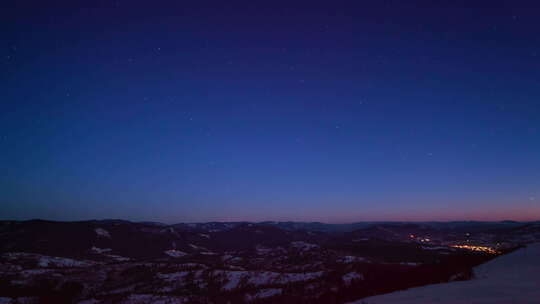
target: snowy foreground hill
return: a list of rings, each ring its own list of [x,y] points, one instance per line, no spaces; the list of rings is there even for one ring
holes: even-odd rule
[[[472,280],[425,286],[378,296],[370,297],[349,304],[402,304],[433,303],[448,304],[452,303],[499,304],[517,303],[521,304],[540,303],[540,243],[535,243],[507,255],[501,256],[474,269],[476,279]]]

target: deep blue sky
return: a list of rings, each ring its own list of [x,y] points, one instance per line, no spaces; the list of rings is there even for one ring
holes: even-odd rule
[[[114,218],[171,222],[226,220],[314,220],[328,222],[348,222],[366,220],[457,220],[540,219],[540,4],[509,1],[490,1],[473,7],[466,1],[390,1],[290,1],[286,2],[150,1],[95,1],[96,9],[64,5],[45,7],[42,1],[3,1],[0,16],[0,219],[45,218],[59,220]]]

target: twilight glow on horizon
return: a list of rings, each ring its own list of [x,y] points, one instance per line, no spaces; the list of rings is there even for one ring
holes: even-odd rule
[[[111,218],[167,222],[246,221],[319,221],[331,223],[367,221],[540,220],[540,9],[533,1],[509,9],[507,1],[491,1],[488,6],[473,6],[467,1],[454,1],[435,7],[428,1],[302,1],[282,2],[165,1],[152,4],[138,1],[97,1],[95,7],[76,7],[71,1],[56,7],[16,1],[0,8],[2,31],[0,42],[0,219],[82,220]]]

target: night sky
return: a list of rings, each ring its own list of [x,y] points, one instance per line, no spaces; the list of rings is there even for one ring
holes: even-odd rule
[[[73,1],[47,8],[44,1],[2,1],[0,12],[0,219],[73,220],[112,218],[168,222],[281,220],[339,222],[386,220],[540,220],[540,3],[512,1],[284,1],[119,1],[92,1],[97,7],[73,7]]]

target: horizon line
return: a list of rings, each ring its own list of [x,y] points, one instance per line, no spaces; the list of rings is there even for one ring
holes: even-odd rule
[[[348,225],[362,223],[442,223],[465,222],[492,223],[512,222],[517,223],[527,223],[540,222],[540,219],[532,220],[514,220],[510,219],[500,220],[476,220],[472,219],[452,220],[362,220],[350,222],[335,223],[319,221],[300,221],[288,220],[284,221],[274,220],[252,221],[246,220],[234,220],[226,221],[222,220],[202,221],[182,221],[170,223],[158,221],[146,220],[132,220],[117,218],[90,219],[72,220],[59,220],[40,218],[32,218],[28,219],[0,219],[1,222],[22,222],[37,221],[60,222],[71,222],[114,221],[121,221],[133,223],[154,223],[166,225],[189,224],[223,223],[249,223],[253,224],[270,223],[313,223],[329,225]]]

